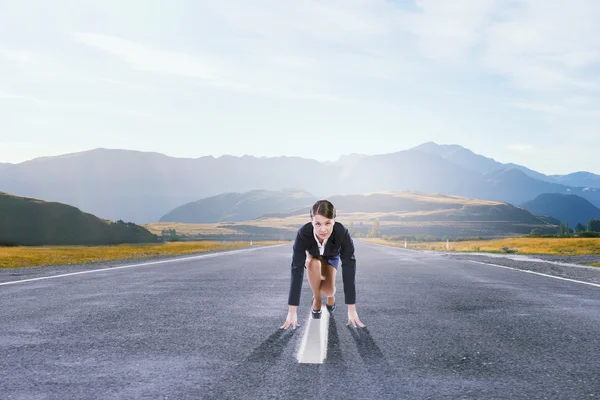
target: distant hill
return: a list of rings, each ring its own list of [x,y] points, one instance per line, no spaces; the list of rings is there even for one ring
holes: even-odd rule
[[[453,196],[415,192],[405,192],[389,191],[387,192],[371,193],[359,195],[331,196],[329,200],[342,212],[357,213],[368,213],[381,214],[380,219],[411,221],[450,221],[461,222],[465,221],[512,222],[519,224],[541,224],[540,220],[528,211],[503,202],[485,201],[457,196]]]
[[[453,238],[460,236],[471,236],[494,237],[529,233],[532,229],[537,228],[544,232],[556,232],[556,226],[543,221],[526,210],[506,203],[471,199],[462,197],[413,192],[388,191],[354,195],[342,195],[328,197],[338,211],[337,220],[346,225],[353,224],[355,232],[365,234],[371,229],[373,222],[376,218],[380,221],[381,233],[385,235],[422,235],[447,236]],[[269,213],[252,220],[222,223],[190,224],[181,224],[157,223],[144,225],[153,233],[170,228],[193,235],[216,237],[220,235],[230,238],[238,236],[246,238],[256,237],[275,239],[292,239],[298,227],[310,220],[309,211],[312,200],[306,205],[289,212]],[[282,209],[285,203],[282,195],[281,200]],[[240,203],[240,213],[243,209],[244,203]]]
[[[69,204],[103,218],[141,223],[155,222],[179,207],[225,193],[242,193],[253,190],[275,191],[292,187],[323,197],[382,191],[414,191],[443,194],[518,204],[528,201],[543,193],[577,194],[600,208],[600,189],[569,186],[532,177],[525,169],[505,164],[503,168],[492,170],[496,162],[474,154],[459,146],[444,148],[437,152],[435,143],[429,150],[413,149],[378,155],[353,155],[342,157],[336,162],[324,162],[296,157],[273,157],[233,156],[189,158],[176,158],[157,153],[122,150],[99,149],[53,157],[46,157],[8,166],[0,171],[0,190],[16,195]]]
[[[588,201],[576,195],[561,194],[555,193],[546,193],[538,196],[533,200],[525,203],[520,206],[535,215],[551,216],[563,222],[569,222],[569,227],[574,229],[578,222],[587,227],[589,219],[600,219],[600,208],[596,207]]]
[[[158,238],[143,227],[131,223],[117,222],[102,220],[91,214],[85,213],[74,207],[59,203],[42,201],[37,199],[20,197],[0,192],[0,245],[103,245],[125,243],[156,242]]]
[[[243,193],[226,193],[210,197],[180,206],[160,218],[160,222],[207,223],[229,221],[244,221],[259,217],[267,213],[286,212],[297,209],[302,206],[306,206],[306,210],[319,199],[315,196],[302,190],[284,189],[279,191],[255,190]]]
[[[517,168],[506,168],[488,173],[484,175],[485,180],[491,185],[488,192],[493,198],[502,197],[507,201],[513,204],[521,204],[523,198],[532,199],[542,193],[568,193],[571,189],[558,184],[532,178]],[[500,192],[510,187],[510,191],[501,196]],[[600,195],[600,191],[591,193],[590,194]],[[578,192],[583,193],[580,189]]]

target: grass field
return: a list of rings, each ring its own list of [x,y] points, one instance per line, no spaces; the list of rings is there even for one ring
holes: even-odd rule
[[[29,267],[64,264],[81,264],[115,260],[145,258],[161,256],[178,255],[245,248],[250,247],[249,242],[232,242],[198,241],[196,242],[172,242],[159,244],[139,245],[95,246],[60,246],[38,247],[0,247],[0,268],[10,268]],[[600,255],[600,238],[504,238],[506,239],[454,242],[450,242],[448,251],[445,242],[408,242],[407,247],[412,249],[463,252],[510,253],[521,254],[590,255]],[[404,242],[390,241],[379,239],[363,239],[371,242],[396,247],[404,247]],[[279,241],[262,241],[252,243],[258,246],[286,243]],[[600,267],[600,263],[592,264]]]
[[[178,255],[245,248],[250,247],[249,242],[214,242],[202,241],[200,242],[173,242],[157,244],[139,245],[93,246],[60,246],[38,247],[0,247],[0,268],[14,268],[66,264],[76,264],[91,263],[114,260],[145,258],[160,256]],[[275,241],[265,241],[261,242],[253,242],[253,246],[262,246],[283,243]]]
[[[456,242],[449,242],[449,247],[448,251],[463,252],[513,253],[520,254],[538,254],[561,255],[593,255],[600,254],[600,238],[506,238],[504,239]],[[446,242],[408,242],[407,247],[412,249],[446,251]],[[380,239],[366,239],[371,242],[398,247],[404,247],[404,242],[388,241]]]

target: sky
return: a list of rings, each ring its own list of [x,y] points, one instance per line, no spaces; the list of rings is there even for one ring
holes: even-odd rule
[[[513,162],[547,174],[565,174],[583,170],[600,174],[600,29],[600,2],[596,0],[405,0],[182,0],[26,1],[0,0],[0,162],[18,163],[38,157],[59,155],[102,147],[157,152],[176,157],[194,158],[210,155],[296,156],[331,162],[346,154],[384,154],[408,149],[422,143],[457,144],[503,163]]]

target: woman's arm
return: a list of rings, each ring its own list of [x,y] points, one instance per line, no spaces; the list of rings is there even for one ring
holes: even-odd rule
[[[342,270],[345,301],[346,305],[354,305],[356,301],[356,293],[355,284],[356,266],[355,251],[353,241],[347,229],[343,237],[340,253],[340,258],[342,262]]]
[[[300,230],[299,230],[294,241],[291,268],[290,290],[289,291],[288,305],[293,306],[298,306],[300,301],[300,297],[303,281],[306,258],[306,246],[300,234]]]
[[[290,288],[288,302],[289,308],[286,320],[280,328],[286,329],[290,326],[295,329],[299,325],[297,321],[297,307],[299,304],[304,272],[304,267],[306,259],[306,246],[300,235],[300,229],[294,241],[291,268]]]
[[[342,263],[342,270],[344,287],[345,301],[348,307],[348,321],[347,325],[351,324],[355,327],[366,327],[359,319],[356,309],[356,291],[355,284],[356,266],[355,251],[353,241],[348,230],[346,230],[342,243],[340,252],[340,256]]]

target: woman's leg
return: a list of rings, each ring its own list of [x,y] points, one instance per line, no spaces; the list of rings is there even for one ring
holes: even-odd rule
[[[333,305],[336,299],[334,298],[336,290],[335,283],[337,270],[334,266],[328,263],[326,259],[323,259],[322,264],[322,274],[325,278],[321,284],[321,291],[323,295],[327,297],[327,305]]]
[[[313,306],[313,310],[320,310],[322,305],[321,294],[322,274],[322,264],[320,258],[313,257],[307,253],[306,264],[307,271],[309,284],[313,292],[314,297]]]

